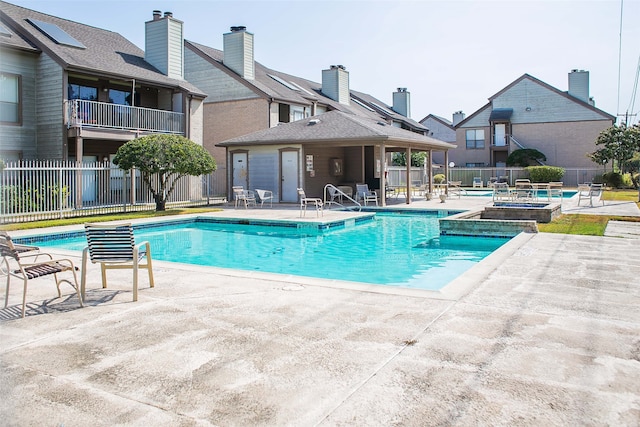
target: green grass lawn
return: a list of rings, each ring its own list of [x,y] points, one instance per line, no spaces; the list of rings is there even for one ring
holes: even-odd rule
[[[548,224],[538,224],[539,232],[585,235],[603,236],[608,222],[610,220],[640,222],[640,217],[629,217],[598,215],[573,214],[561,215]],[[637,203],[640,209],[640,203],[638,203],[638,192],[635,190],[608,190],[603,193],[603,200],[620,201],[632,201]]]
[[[196,208],[188,208],[170,209],[160,212],[152,211],[148,211],[121,213],[115,213],[102,215],[77,217],[61,219],[55,219],[2,225],[0,228],[7,231],[50,227],[70,225],[83,224],[89,222],[103,222],[119,220],[119,221],[146,218],[153,218],[174,215],[194,214],[220,211],[220,208],[210,207],[198,207]]]

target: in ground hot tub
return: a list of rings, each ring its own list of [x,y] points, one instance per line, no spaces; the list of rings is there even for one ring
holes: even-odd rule
[[[493,206],[485,207],[481,214],[482,219],[520,220],[534,220],[538,223],[549,223],[561,213],[561,203],[529,202],[495,202]]]

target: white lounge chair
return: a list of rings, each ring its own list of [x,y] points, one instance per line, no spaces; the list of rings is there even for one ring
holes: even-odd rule
[[[602,184],[592,184],[588,186],[586,185],[580,185],[578,189],[579,198],[578,201],[578,206],[580,206],[580,201],[583,199],[588,199],[591,207],[593,207],[593,199],[600,199],[604,206],[604,201],[601,196],[602,194]]]
[[[318,217],[321,212],[323,216],[323,208],[324,204],[321,198],[310,198],[306,196],[304,189],[300,188],[296,188],[300,199],[300,216],[306,216],[307,205],[313,204],[316,210]]]
[[[358,199],[362,199],[365,206],[367,206],[368,202],[375,202],[376,206],[378,206],[378,199],[376,191],[370,191],[367,184],[356,184],[356,191]]]
[[[483,182],[481,177],[474,177],[473,180],[473,185],[472,183],[473,188],[482,188],[483,186]]]

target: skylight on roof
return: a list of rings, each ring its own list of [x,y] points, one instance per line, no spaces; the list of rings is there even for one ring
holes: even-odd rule
[[[292,90],[298,91],[300,90],[299,88],[277,76],[270,74],[267,75],[286,87]]]
[[[85,49],[86,47],[81,43],[66,32],[56,25],[51,23],[41,21],[29,18],[27,21],[45,35],[57,44],[80,48]]]
[[[288,82],[290,83],[298,88],[298,89],[303,91],[310,95],[315,95],[309,91],[301,86],[294,82]]]
[[[386,107],[380,106],[379,104],[375,103],[372,102],[371,104],[380,110],[388,114],[396,114],[395,112]]]
[[[0,24],[0,35],[4,36],[11,37],[12,34],[11,33],[4,25]]]
[[[357,99],[352,97],[351,100],[355,102],[355,103],[372,112],[374,112],[376,111],[364,103]]]

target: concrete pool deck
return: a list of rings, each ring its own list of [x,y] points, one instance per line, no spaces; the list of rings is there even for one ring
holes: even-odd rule
[[[109,271],[109,289],[101,289],[99,267],[90,266],[86,307],[81,310],[71,288],[62,284],[62,299],[52,299],[56,291],[51,279],[39,279],[29,283],[27,317],[19,319],[22,289],[17,281],[12,282],[8,308],[0,310],[0,414],[5,425],[107,426],[116,425],[218,426],[454,425],[637,425],[640,418],[640,232],[640,223],[615,223],[605,237],[559,235],[542,233],[519,236],[518,241],[486,259],[461,279],[463,292],[453,296],[430,292],[390,293],[286,275],[255,274],[163,262],[155,262],[156,288],[150,289],[143,273],[138,302],[131,302],[131,272]],[[446,201],[421,201],[404,207],[466,209],[490,203],[485,197],[463,197]],[[298,219],[298,209],[226,209],[219,215]],[[614,214],[640,216],[636,204],[607,204],[586,210],[564,199],[563,212],[594,213],[605,208]],[[324,218],[335,218],[345,213],[326,211]],[[57,252],[70,256],[80,265],[79,253]],[[307,212],[307,220],[315,220],[315,212]],[[11,235],[37,234],[31,231]]]

